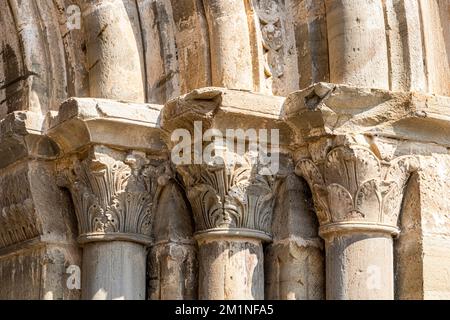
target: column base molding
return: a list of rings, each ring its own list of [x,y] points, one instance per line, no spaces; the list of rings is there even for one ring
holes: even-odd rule
[[[346,234],[357,233],[355,234],[368,233],[372,234],[374,233],[387,234],[391,236],[396,237],[400,234],[400,229],[395,226],[385,224],[365,222],[350,221],[348,222],[341,222],[328,224],[324,225],[319,228],[319,234],[322,238],[326,238],[333,234]]]
[[[106,241],[104,242],[117,241],[124,241],[138,243],[146,246],[150,246],[152,242],[151,237],[140,234],[132,233],[89,233],[85,234],[79,236],[77,240],[80,245],[83,245],[87,243],[95,242],[99,242]]]
[[[215,229],[211,229],[202,231],[195,233],[194,237],[198,242],[210,240],[217,240],[220,238],[235,238],[256,240],[260,240],[263,242],[272,242],[272,236],[262,231],[242,228],[217,228]]]

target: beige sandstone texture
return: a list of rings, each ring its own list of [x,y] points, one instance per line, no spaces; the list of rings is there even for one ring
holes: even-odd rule
[[[305,300],[338,299],[450,299],[450,0],[1,0],[0,5],[0,299],[96,299],[177,300],[206,299]],[[252,131],[278,133],[279,142],[267,141],[271,156],[278,159],[276,170],[253,160]],[[245,135],[217,143],[218,132],[241,129]],[[222,162],[199,159],[196,146],[221,156]],[[181,132],[192,137],[181,154],[174,134]],[[175,162],[181,156],[200,161]]]

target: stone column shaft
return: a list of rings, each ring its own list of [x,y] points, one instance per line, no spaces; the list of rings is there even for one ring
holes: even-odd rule
[[[263,250],[261,241],[249,238],[248,239],[236,237],[226,237],[220,238],[202,239],[198,241],[199,249],[200,276],[199,291],[200,295],[199,298],[203,300],[264,300],[264,294]]]
[[[196,249],[194,243],[179,243],[168,241],[163,243],[157,244],[150,248],[148,259],[148,271],[149,279],[148,296],[149,300],[193,300],[198,298],[198,281],[197,276],[198,274]]]
[[[82,282],[82,299],[89,300],[145,300],[146,284],[145,278],[146,272],[146,249],[144,245],[126,241],[112,241],[110,242],[94,242],[84,245],[83,249]]]
[[[323,242],[319,237],[318,222],[313,208],[313,204],[309,197],[309,188],[303,180],[289,172],[277,190],[277,199],[275,205],[272,221],[273,243],[265,247],[265,265],[266,299],[271,300],[323,300],[325,296],[325,258]]]
[[[134,0],[96,0],[94,1],[85,1],[82,8],[83,12],[83,23],[87,36],[87,56],[89,72],[90,97],[113,99],[137,102],[145,102],[145,72],[138,11]],[[127,41],[118,41],[122,39]]]
[[[246,89],[250,90],[254,89],[253,79],[252,48],[250,42],[249,25],[244,1],[238,0],[203,0],[205,7],[206,15],[208,22],[211,50],[211,59],[212,81],[213,86],[232,88]]]
[[[410,173],[418,166],[414,158],[406,156],[394,159],[389,163],[383,163],[368,147],[354,144],[333,146],[323,159],[316,156],[316,163],[308,159],[300,160],[297,166],[297,173],[306,178],[311,188],[320,225],[320,236],[325,239],[326,263],[326,295],[328,299],[394,299],[393,261],[393,244],[392,237],[399,234],[397,223],[402,201],[403,192]]]
[[[337,300],[376,299],[391,300],[394,298],[393,275],[393,242],[392,236],[388,233],[362,234],[357,233],[353,234],[343,234],[335,235],[325,241],[326,259],[326,281],[327,285],[326,298],[329,300]]]
[[[385,89],[389,89],[389,66],[387,54],[387,43],[382,0],[368,0],[363,3],[359,0],[327,0],[326,5],[329,51],[330,73],[330,82],[334,83],[347,84],[364,87],[371,87]]]
[[[166,186],[161,192],[158,198],[158,205],[154,213],[153,228],[153,243],[149,251],[148,260],[148,278],[149,282],[147,295],[150,300],[190,300],[197,299],[198,295],[198,277],[197,252],[195,240],[193,238],[193,228],[192,213],[186,201],[185,196],[180,186],[175,179],[171,179]]]

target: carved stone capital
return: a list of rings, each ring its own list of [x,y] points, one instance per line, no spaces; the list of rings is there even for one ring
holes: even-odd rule
[[[168,162],[161,159],[150,160],[145,153],[137,152],[123,153],[114,151],[104,147],[96,146],[90,152],[88,156],[83,159],[75,158],[60,180],[61,184],[69,189],[73,199],[79,227],[79,242],[122,240],[131,241],[147,244],[151,243],[151,230],[153,218],[154,199],[160,190],[170,179],[170,170]]]
[[[325,237],[330,233],[353,232],[388,232],[395,236],[399,233],[397,223],[406,184],[410,174],[418,168],[419,164],[417,159],[412,156],[400,156],[388,162],[380,160],[374,152],[365,146],[352,144],[332,147],[326,154],[323,159],[300,159],[296,166],[296,173],[306,179],[312,192],[320,225],[320,234]]]
[[[271,224],[274,201],[274,194],[278,172],[271,170],[255,156],[260,150],[253,152],[249,151],[250,135],[246,133],[244,137],[234,139],[225,135],[228,130],[254,130],[259,135],[260,129],[268,131],[278,129],[280,140],[276,153],[280,155],[290,138],[290,130],[279,118],[283,102],[282,98],[248,92],[218,88],[203,88],[168,102],[162,112],[162,127],[166,134],[165,138],[168,145],[174,148],[175,143],[170,136],[176,129],[182,129],[191,134],[191,147],[188,152],[192,152],[191,163],[177,164],[177,170],[183,178],[187,196],[192,206],[196,227],[196,235],[197,241],[206,237],[218,238],[231,236],[271,241]],[[202,134],[212,131],[221,133],[227,142],[218,144],[203,140]],[[215,155],[213,161],[207,161],[202,157],[200,163],[195,162],[196,148],[199,139],[204,152]],[[201,122],[201,130],[196,129],[195,124]],[[246,148],[237,149],[238,143]],[[269,149],[273,151],[272,144]]]
[[[151,241],[151,227],[156,196],[162,186],[168,182],[170,169],[164,144],[160,138],[159,117],[161,106],[142,104],[126,103],[103,99],[87,99],[72,98],[62,104],[58,113],[49,115],[47,121],[47,133],[59,147],[60,153],[58,164],[63,173],[59,184],[66,187],[72,195],[78,222],[79,242],[123,240],[138,242],[148,245]]]
[[[273,176],[259,176],[251,165],[240,165],[230,168],[223,166],[192,165],[179,167],[178,171],[182,174],[187,191],[187,195],[192,207],[197,231],[196,235],[197,239],[212,235],[219,237],[232,235],[244,237],[259,238],[265,241],[271,241],[271,223],[274,200],[274,192],[275,184]]]
[[[284,105],[283,117],[295,133],[295,145],[296,172],[307,180],[313,193],[316,210],[321,224],[321,234],[358,230],[370,232],[388,232],[395,235],[399,232],[397,223],[406,183],[411,173],[419,167],[419,157],[435,152],[447,154],[449,144],[446,133],[450,132],[449,111],[450,99],[446,97],[410,92],[401,92],[324,83],[319,83],[289,95]]]

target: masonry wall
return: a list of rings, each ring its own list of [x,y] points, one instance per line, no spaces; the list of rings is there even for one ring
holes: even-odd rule
[[[225,110],[214,115],[213,128],[235,125],[282,129],[284,163],[279,185],[271,191],[274,201],[271,211],[270,241],[245,236],[236,243],[229,239],[199,242],[196,238],[201,220],[186,172],[174,166],[150,187],[134,186],[140,193],[155,194],[163,205],[152,207],[152,229],[144,235],[145,255],[145,292],[138,295],[153,299],[184,299],[207,298],[223,289],[223,298],[243,297],[233,291],[250,292],[243,298],[300,299],[325,299],[327,295],[327,243],[320,234],[320,207],[313,186],[307,184],[296,167],[302,158],[312,158],[321,169],[324,160],[320,157],[341,144],[362,146],[377,156],[383,165],[399,156],[415,156],[420,166],[408,179],[398,225],[401,233],[394,241],[394,294],[397,299],[450,299],[449,169],[447,109],[450,92],[450,2],[446,0],[363,0],[305,0],[99,0],[93,1],[73,0],[9,0],[0,2],[0,222],[0,299],[78,299],[83,296],[79,288],[68,288],[71,266],[83,266],[82,226],[74,187],[60,175],[65,170],[74,170],[73,163],[85,161],[95,171],[97,162],[109,168],[98,155],[103,153],[135,173],[134,153],[160,163],[168,160],[171,145],[166,136],[178,126],[187,126],[194,117],[203,119],[197,110]],[[257,292],[250,287],[240,288],[232,278],[248,263],[255,263]],[[219,289],[207,285],[221,281],[202,277],[202,269],[218,275],[222,266],[201,256],[219,256],[230,272],[219,274],[231,284]],[[379,136],[397,141],[393,152],[383,150],[385,143],[370,142]],[[303,119],[285,113],[290,104],[308,105],[296,111]],[[296,100],[298,90],[309,93],[302,102]],[[192,118],[185,119],[176,112],[184,109]],[[332,83],[313,89],[309,86],[320,82]],[[410,123],[402,123],[401,115],[415,119]],[[221,105],[226,97],[232,97],[229,105]],[[320,128],[310,136],[309,127]],[[443,96],[435,104],[432,95]]]

